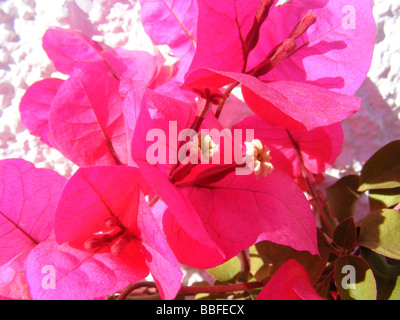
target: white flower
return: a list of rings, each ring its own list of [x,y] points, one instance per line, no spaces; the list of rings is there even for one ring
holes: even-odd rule
[[[214,143],[210,135],[206,135],[199,133],[201,134],[196,135],[193,139],[190,146],[191,154],[196,155],[200,157],[202,161],[204,161],[208,162],[209,159],[217,152],[218,152],[218,145]]]
[[[265,177],[273,171],[273,166],[271,163],[270,149],[266,146],[263,146],[260,140],[255,139],[250,142],[245,142],[246,150],[245,160],[247,165],[254,173],[257,177],[261,177],[261,176]]]

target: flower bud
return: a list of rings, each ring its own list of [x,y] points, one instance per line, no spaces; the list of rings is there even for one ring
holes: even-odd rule
[[[310,26],[316,22],[316,15],[312,12],[308,12],[295,27],[291,33],[289,37],[290,38],[298,39],[296,38],[298,38],[306,32]]]
[[[126,246],[131,240],[130,234],[126,233],[124,233],[121,237],[116,240],[110,248],[110,252],[114,255],[116,256],[120,254],[124,250]]]

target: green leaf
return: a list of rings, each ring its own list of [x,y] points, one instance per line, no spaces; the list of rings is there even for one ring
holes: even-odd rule
[[[386,145],[375,153],[364,165],[361,174],[359,191],[363,191],[377,189],[388,189],[400,187],[400,140],[396,140]]]
[[[377,300],[400,300],[400,260],[391,260],[369,249],[365,248],[361,248],[361,255],[368,263],[373,271],[377,286]]]
[[[389,209],[382,209],[371,213],[362,220],[359,241],[359,245],[370,249],[385,256],[395,259],[400,259],[400,211]]]
[[[335,228],[333,236],[333,242],[338,246],[346,250],[350,250],[354,249],[357,239],[357,233],[356,228],[353,217],[350,217],[345,219]]]
[[[225,282],[234,282],[236,277],[241,271],[242,267],[239,258],[236,256],[224,263],[216,267],[207,270],[208,272],[218,280]]]
[[[249,248],[250,266],[250,271],[256,280],[266,283],[273,274],[289,259],[296,259],[308,272],[313,283],[317,282],[326,266],[331,248],[329,244],[320,230],[318,230],[318,237],[319,255],[312,255],[308,252],[304,251],[297,251],[290,247],[276,244],[268,241],[262,241]]]
[[[334,276],[336,286],[342,300],[376,300],[377,292],[375,279],[371,268],[365,260],[357,256],[345,256],[337,259],[335,263]]]
[[[384,189],[370,190],[368,195],[369,199],[369,203],[371,211],[373,211],[390,207],[395,205],[400,202],[400,188],[396,188],[392,189]]]
[[[353,215],[354,206],[362,194],[362,192],[358,192],[359,185],[359,181],[360,177],[357,175],[349,175],[340,179],[332,185],[326,189],[326,195],[329,205],[337,219],[341,221]]]

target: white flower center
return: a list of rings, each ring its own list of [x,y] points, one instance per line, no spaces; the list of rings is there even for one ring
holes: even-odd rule
[[[250,142],[245,142],[246,150],[245,160],[247,165],[254,173],[258,177],[264,177],[271,173],[274,167],[271,163],[270,149],[266,146],[263,146],[260,140],[255,139]]]

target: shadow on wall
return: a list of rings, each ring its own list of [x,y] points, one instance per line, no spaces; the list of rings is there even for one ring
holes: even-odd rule
[[[122,5],[125,4],[133,6],[139,1],[137,0],[108,0],[94,1],[91,0],[87,1],[68,1],[65,5],[69,14],[70,15],[59,21],[63,24],[65,24],[74,29],[78,30],[82,32],[87,36],[91,38],[96,35],[102,35],[103,33],[98,30],[98,25],[102,24],[107,22],[107,16],[111,10],[99,10],[100,7],[105,8],[112,8],[117,3]]]
[[[345,137],[341,154],[338,158],[334,167],[341,169],[346,168],[357,163],[363,164],[367,160],[379,149],[389,142],[400,138],[400,121],[398,115],[398,110],[391,108],[383,98],[375,84],[367,77],[360,88],[355,94],[362,99],[362,104],[359,112],[346,119],[342,124]],[[352,171],[358,171],[359,168],[355,167]]]
[[[89,15],[85,12],[74,2],[69,2],[66,4],[69,14],[70,12],[69,16],[59,21],[68,25],[72,28],[78,30],[82,32],[90,38],[95,35],[99,35],[100,33],[94,24],[90,22]]]

